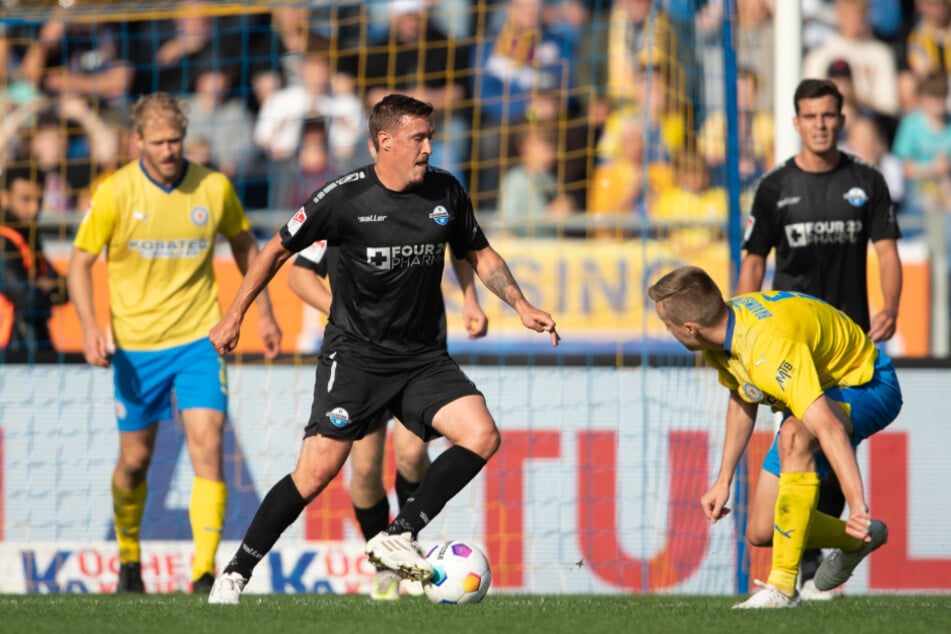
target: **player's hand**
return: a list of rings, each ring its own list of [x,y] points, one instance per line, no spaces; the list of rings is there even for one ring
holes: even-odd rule
[[[731,508],[724,506],[729,498],[729,490],[730,484],[717,481],[712,485],[710,489],[701,496],[701,504],[705,515],[712,524],[729,514]]]
[[[84,334],[84,340],[83,351],[86,362],[93,366],[100,367],[109,367],[111,354],[108,343],[107,336],[104,332],[97,327],[88,329]]]
[[[867,505],[863,504],[858,504],[854,507],[850,506],[850,515],[846,524],[846,533],[852,537],[867,542],[871,541],[871,537],[868,532],[871,518]]]
[[[464,323],[469,339],[475,339],[483,337],[487,334],[488,324],[488,317],[477,303],[472,305],[464,305],[462,313]]]
[[[556,324],[550,314],[534,307],[526,302],[518,309],[518,312],[523,324],[528,328],[537,332],[548,332],[551,338],[552,346],[556,347],[561,339],[555,328]]]
[[[240,320],[235,320],[230,318],[226,315],[222,320],[211,329],[209,336],[211,342],[215,350],[222,356],[231,352],[236,348],[239,340],[240,332]]]
[[[282,338],[282,333],[273,315],[264,315],[259,318],[259,331],[264,347],[264,357],[269,360],[275,359],[280,352],[280,346]]]
[[[894,312],[888,311],[881,311],[873,316],[871,323],[871,327],[868,333],[869,338],[874,342],[886,341],[891,339],[895,333],[897,324],[897,316]]]

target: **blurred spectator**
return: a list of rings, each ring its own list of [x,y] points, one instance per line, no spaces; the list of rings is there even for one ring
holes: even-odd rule
[[[834,83],[843,97],[843,102],[841,110],[844,117],[844,121],[840,135],[840,140],[844,139],[853,121],[858,117],[861,112],[877,118],[881,117],[872,109],[861,105],[857,99],[851,66],[845,59],[836,59],[829,64],[825,77]]]
[[[0,254],[2,258],[3,274],[0,284],[0,357],[6,361],[19,360],[31,362],[38,360],[37,353],[52,352],[54,347],[48,323],[53,306],[65,304],[68,300],[65,279],[45,257],[36,221],[41,207],[44,184],[44,174],[30,166],[6,167],[0,174]]]
[[[258,150],[252,136],[254,121],[241,98],[231,95],[231,74],[223,69],[206,68],[198,73],[195,93],[184,100],[187,107],[188,119],[188,136],[193,137],[202,137],[208,141],[211,162],[232,181],[246,176]]]
[[[904,196],[905,183],[902,164],[900,159],[890,152],[882,127],[874,117],[866,114],[857,114],[849,126],[847,134],[839,148],[878,168],[886,181],[892,201],[896,208],[900,209]]]
[[[55,19],[44,24],[39,30],[36,39],[26,51],[20,65],[20,76],[34,84],[47,94],[58,95],[69,93],[82,95],[95,101],[97,108],[107,106],[121,108],[125,106],[134,76],[134,69],[131,63],[122,57],[123,48],[115,22],[67,22]]]
[[[69,158],[67,150],[69,143],[69,122],[54,110],[48,109],[39,114],[34,125],[23,131],[27,136],[29,149],[27,154],[14,158],[15,162],[29,161],[40,171],[44,172],[44,188],[42,214],[63,215],[76,211],[77,194],[90,184],[91,178],[91,168],[88,156],[84,157]]]
[[[643,122],[640,116],[628,116],[619,122],[619,151],[595,168],[589,190],[587,213],[591,216],[614,216],[627,219],[627,223],[633,225],[636,219],[644,219],[646,206],[652,203],[652,189],[649,185],[650,179],[645,173],[644,165],[645,157]],[[596,228],[589,232],[591,237],[605,238],[609,237],[622,238],[630,234],[623,227],[623,222],[617,227]],[[661,166],[661,170],[666,170],[666,166]],[[650,174],[651,166],[646,171]]]
[[[435,26],[427,17],[426,3],[422,0],[389,0],[390,28],[388,34],[366,47],[364,64],[365,96],[364,106],[369,110],[388,93],[400,92],[432,104],[434,108],[436,135],[432,142],[432,164],[451,172],[465,185],[469,182],[464,167],[470,154],[471,110],[468,104],[471,95],[469,90],[471,53],[466,47],[458,45]],[[360,59],[351,56],[347,70],[355,76],[360,66]]]
[[[635,92],[636,81],[648,67],[664,68],[669,74],[666,81],[674,87],[679,84],[679,66],[676,54],[677,47],[676,36],[671,27],[669,18],[663,8],[652,8],[652,0],[616,0],[611,7],[606,57],[607,63],[607,92],[616,105],[624,105],[638,96]]]
[[[84,173],[80,179],[74,179],[77,188],[72,206],[76,211],[84,212],[88,207],[91,192],[99,177],[112,172],[118,167],[122,152],[123,143],[128,143],[126,130],[120,119],[115,117],[103,118],[85,98],[74,95],[67,95],[60,98],[59,113],[64,121],[78,124],[86,142],[84,156],[78,160],[74,159],[67,161]],[[81,185],[84,180],[87,184]]]
[[[673,185],[660,190],[654,204],[649,207],[649,216],[656,221],[673,223],[670,227],[661,227],[658,231],[659,237],[664,238],[680,253],[695,255],[697,250],[719,243],[723,243],[728,212],[728,199],[725,187],[711,187],[709,173],[701,157],[692,151],[681,154],[674,170],[675,178]]]
[[[135,93],[147,93],[161,91],[180,96],[194,92],[198,74],[207,69],[223,69],[247,61],[242,54],[245,43],[243,35],[245,16],[215,17],[210,11],[208,2],[193,0],[182,3],[171,20],[147,21],[138,25],[139,30],[133,50],[138,71],[135,78]]]
[[[868,0],[837,0],[835,4],[837,20],[837,32],[807,53],[803,61],[803,77],[827,78],[826,72],[832,62],[842,59],[848,63],[855,89],[855,97],[860,106],[870,108],[883,115],[897,117],[899,110],[899,102],[896,90],[897,82],[896,59],[891,47],[874,37],[867,17],[869,4]]]
[[[507,6],[506,21],[498,32],[479,41],[474,51],[475,73],[472,79],[479,108],[474,121],[479,133],[473,138],[479,163],[474,173],[476,178],[474,200],[478,209],[492,209],[496,204],[497,193],[502,167],[499,157],[508,156],[508,149],[503,147],[504,129],[524,118],[533,92],[559,89],[569,96],[573,94],[573,55],[564,38],[545,29],[541,20],[541,0],[514,0]]]
[[[646,159],[649,164],[657,163],[672,164],[674,158],[684,149],[686,137],[686,126],[689,119],[683,111],[682,104],[669,88],[666,81],[667,74],[661,67],[648,67],[634,79],[631,102],[611,114],[605,124],[597,144],[597,156],[600,161],[611,160],[619,154],[621,121],[634,116],[643,118],[645,125],[645,137]]]
[[[752,186],[773,164],[774,140],[774,124],[772,112],[758,109],[758,78],[753,70],[741,66],[737,74],[736,98],[738,114],[739,168],[741,186],[744,190]],[[720,186],[726,186],[727,126],[726,114],[723,110],[709,113],[702,125],[698,140],[698,149],[710,173],[711,183]]]
[[[217,169],[212,156],[212,143],[206,136],[200,135],[194,135],[189,133],[186,138],[183,149],[184,157],[190,162],[198,164],[213,169]]]
[[[553,221],[568,218],[574,209],[574,200],[562,192],[553,172],[556,156],[557,128],[527,124],[515,136],[515,144],[518,154],[517,164],[509,168],[502,179],[500,195],[500,218],[506,221],[506,230],[510,233],[535,237],[555,237],[561,233],[556,226],[539,226],[539,221]]]
[[[906,38],[904,55],[899,59],[899,93],[902,110],[907,112],[917,107],[918,83],[931,73],[940,71],[946,74],[951,73],[951,0],[914,0],[918,18],[913,29]]]
[[[773,46],[774,34],[772,0],[735,0],[736,22],[733,26],[733,35],[735,40],[737,65],[754,71],[759,79],[758,101],[757,110],[769,111],[773,110],[773,80],[774,70]],[[701,46],[699,63],[703,69],[703,104],[707,111],[725,111],[724,75],[722,41],[723,11],[723,0],[711,0],[697,12],[696,24],[697,39]]]
[[[914,217],[924,213],[943,212],[951,208],[951,191],[948,186],[951,175],[951,127],[947,118],[948,76],[943,72],[934,72],[925,77],[920,86],[918,98],[919,107],[901,118],[892,149],[893,153],[902,161],[906,180],[906,193],[902,214]],[[910,236],[919,233],[902,225],[903,235]]]
[[[309,119],[324,118],[327,122],[328,136],[332,165],[336,171],[346,171],[365,142],[364,119],[361,104],[353,89],[353,82],[339,76],[332,82],[329,54],[329,45],[326,41],[313,40],[301,66],[301,83],[280,89],[262,104],[254,129],[254,140],[268,156],[269,192],[268,206],[272,209],[284,209],[297,206],[301,202],[288,199],[290,184],[295,170],[304,122]],[[338,93],[337,89],[351,91]]]
[[[305,122],[297,162],[296,176],[290,194],[291,200],[298,201],[300,205],[311,194],[335,178],[339,172],[333,169],[329,159],[328,136],[324,119],[313,119]]]
[[[29,81],[21,78],[20,65],[23,55],[34,39],[31,35],[29,27],[0,21],[0,117],[36,97],[38,93],[37,88]]]

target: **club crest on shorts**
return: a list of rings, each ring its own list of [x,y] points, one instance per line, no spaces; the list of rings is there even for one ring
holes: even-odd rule
[[[742,392],[750,402],[759,402],[763,400],[764,395],[762,391],[754,385],[750,383],[744,383],[742,387]]]
[[[337,407],[328,412],[328,416],[332,424],[337,427],[343,427],[349,424],[350,420],[348,411],[341,407]]]
[[[448,224],[450,217],[448,211],[443,205],[439,205],[434,208],[434,210],[429,214],[429,218],[433,220],[438,224],[442,226]]]

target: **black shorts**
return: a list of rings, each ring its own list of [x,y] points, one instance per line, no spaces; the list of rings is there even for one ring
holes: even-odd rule
[[[305,430],[305,437],[319,434],[330,437],[358,440],[392,416],[398,418],[404,426],[426,442],[441,435],[432,428],[433,415],[443,406],[461,397],[482,394],[447,352],[422,354],[417,363],[406,364],[405,360],[397,364],[382,359],[371,368],[364,362],[356,362],[344,351],[339,350],[320,356],[316,374],[315,394],[310,418]]]

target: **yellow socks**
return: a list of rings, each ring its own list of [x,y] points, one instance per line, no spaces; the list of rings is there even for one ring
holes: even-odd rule
[[[845,532],[845,521],[820,512],[815,510],[810,518],[809,529],[806,547],[810,549],[825,548],[836,548],[846,552],[854,552],[864,547],[864,542],[849,536]]]
[[[120,489],[113,483],[112,490],[114,517],[120,564],[140,562],[140,549],[139,534],[147,493],[147,481],[143,482],[131,491]]]
[[[227,488],[225,483],[194,477],[189,512],[195,549],[193,562],[192,579],[196,580],[206,573],[214,575],[216,552],[221,539],[227,499]]]
[[[819,478],[814,472],[802,473],[785,473],[780,473],[778,493],[774,517],[774,528],[772,549],[772,565],[768,583],[790,596],[794,595],[801,557],[806,545],[810,526],[810,517],[817,505],[819,493]]]

